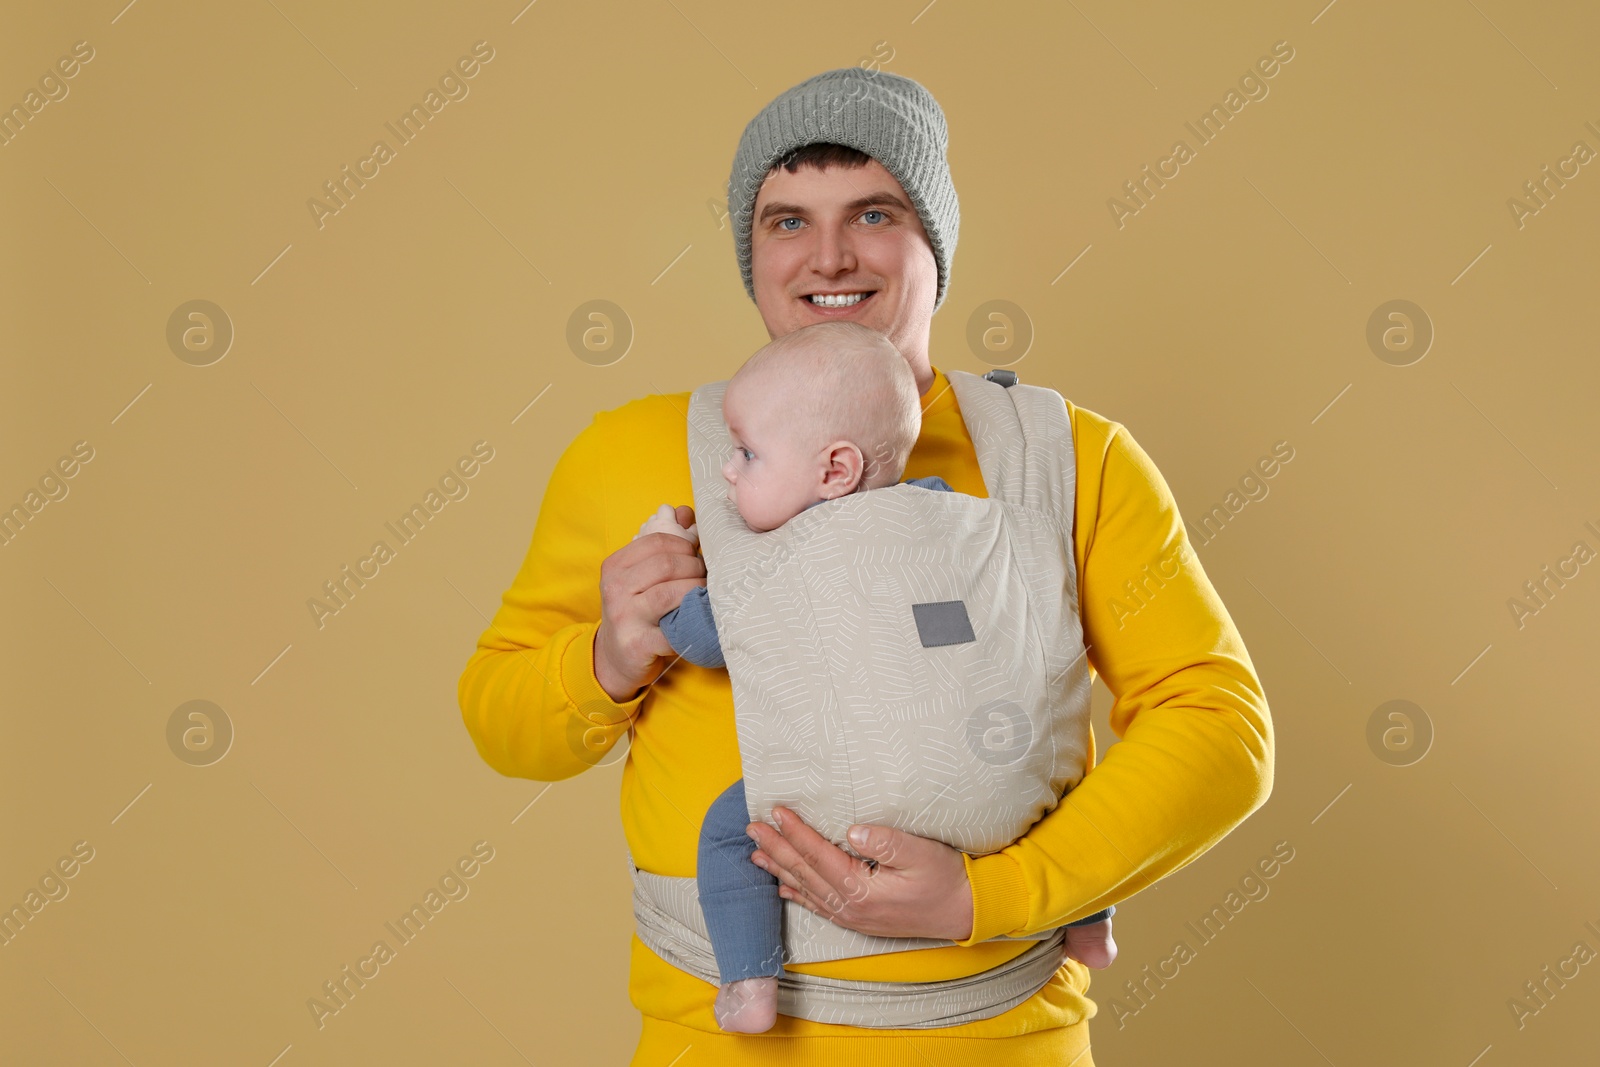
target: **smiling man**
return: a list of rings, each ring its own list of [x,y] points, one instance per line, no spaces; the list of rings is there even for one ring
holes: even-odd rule
[[[712,1011],[718,988],[674,966],[634,936],[628,990],[644,1021],[633,1063],[666,1067],[692,1046],[694,1064],[1066,1064],[1089,1067],[1089,970],[1077,959],[1047,960],[1054,973],[1011,997],[983,999],[1034,942],[1028,936],[1104,910],[1197,858],[1264,802],[1272,787],[1273,731],[1262,687],[1236,629],[1192,552],[1167,483],[1123,426],[1068,402],[1076,491],[1070,547],[1087,659],[1115,697],[1109,723],[1121,740],[1089,774],[1014,845],[981,857],[886,827],[865,827],[852,857],[779,808],[776,827],[752,823],[753,861],[780,879],[783,895],[847,930],[885,937],[934,939],[927,947],[813,963],[786,963],[785,971],[833,979],[974,989],[979,1009],[917,1022],[854,1026],[783,1015],[757,1036],[721,1032]],[[632,537],[663,500],[691,501],[686,418],[690,393],[646,397],[597,415],[564,452],[550,477],[526,560],[459,680],[462,718],[482,758],[502,774],[550,782],[570,777],[600,762],[624,733],[633,735],[622,773],[621,820],[636,871],[693,879],[700,823],[710,804],[742,774],[728,674],[676,661],[657,621],[705,581],[705,566],[689,541],[667,534]],[[921,84],[891,74],[846,67],[803,81],[767,105],[743,132],[728,189],[736,254],[746,286],[772,338],[819,321],[848,317],[886,334],[912,367],[924,405],[922,430],[903,477],[942,476],[957,492],[988,496],[975,451],[947,377],[929,361],[931,317],[945,299],[959,222],[942,110]],[[1147,564],[1178,552],[1185,565],[1152,589]],[[1119,620],[1111,604],[1134,586],[1145,603],[1136,620]],[[556,860],[557,877],[583,878],[591,872]],[[680,524],[693,522],[692,507],[677,506]]]
[[[926,232],[902,185],[877,161],[845,146],[818,146],[811,152],[799,149],[759,185],[749,237],[753,297],[773,338],[816,322],[847,318],[884,333],[912,365],[919,390],[925,393],[934,378],[928,355],[932,308],[942,291],[937,264]]]

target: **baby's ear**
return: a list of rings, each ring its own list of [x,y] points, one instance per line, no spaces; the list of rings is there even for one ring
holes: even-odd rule
[[[860,449],[851,442],[841,440],[835,443],[828,452],[827,463],[823,476],[824,484],[838,490],[837,495],[846,495],[856,489],[867,476],[865,459]]]

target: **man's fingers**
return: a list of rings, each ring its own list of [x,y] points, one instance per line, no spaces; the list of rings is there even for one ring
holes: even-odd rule
[[[791,888],[805,888],[803,883],[805,860],[786,837],[778,830],[764,823],[755,823],[759,853],[765,858],[767,870]]]
[[[846,905],[846,900],[860,897],[860,881],[856,876],[862,865],[808,826],[793,812],[779,806],[773,815],[782,822],[779,831],[763,833],[761,846],[791,877],[803,893],[829,913],[835,914]]]
[[[922,839],[906,834],[892,827],[866,825],[850,827],[850,832],[863,831],[865,841],[855,849],[872,867],[896,867],[905,865],[907,858],[901,853],[914,849],[916,843]]]
[[[839,852],[835,847],[790,810],[778,804],[774,809],[773,817],[777,825],[777,840],[773,842],[777,852],[776,858],[787,866],[825,861],[827,852]]]
[[[869,835],[885,835],[877,851],[895,862],[880,858],[877,868],[833,845],[781,805],[773,810],[777,828],[762,822],[748,824],[747,830],[755,836],[766,867],[786,888],[785,899],[793,899],[837,925],[866,934],[887,937],[927,937],[964,941],[971,935],[973,913],[971,888],[960,852],[939,841],[880,826],[868,826]]]
[[[644,631],[640,639],[643,649],[655,658],[660,659],[664,657],[669,659],[677,657],[678,653],[672,647],[670,643],[657,627],[651,627]]]
[[[657,533],[640,538],[615,554],[618,566],[602,579],[602,597],[614,610],[610,613],[619,623],[625,621],[653,627],[662,615],[676,607],[688,590],[705,584],[705,563],[682,538]]]
[[[782,835],[768,827],[760,837],[760,853],[766,860],[765,869],[791,888],[806,892],[809,881],[804,859],[786,840]]]
[[[791,890],[786,894],[785,899],[792,900],[798,903],[813,913],[825,918],[831,918],[831,916],[820,908],[804,895]]]
[[[658,583],[688,577],[703,577],[706,573],[704,561],[684,539],[665,533],[654,533],[641,538],[639,542],[654,541],[655,551],[630,564],[628,574],[636,592]]]
[[[792,873],[772,861],[774,857],[768,856],[763,852],[756,855],[766,857],[761,869],[778,879],[779,891],[778,895],[790,901],[803,901],[805,894]],[[749,861],[754,862],[756,857],[752,856]]]
[[[632,597],[663,581],[705,576],[704,563],[687,542],[670,534],[654,533],[633,540],[606,558],[601,567],[600,590],[603,606],[615,614],[616,609],[625,606]]]
[[[662,532],[653,532],[632,539],[607,558],[620,570],[633,573],[645,567],[645,577],[649,577],[647,569],[653,565],[660,566],[654,562],[658,556],[681,557],[694,565],[703,566],[703,562],[693,546],[684,538]]]
[[[632,539],[602,560],[600,576],[601,622],[595,640],[597,678],[604,674],[615,689],[635,690],[660,673],[662,659],[677,655],[658,627],[659,618],[677,606],[688,589],[704,583],[705,563],[688,541],[668,533],[652,533]],[[688,509],[692,523],[692,510],[679,505],[679,515]]]
[[[697,585],[705,585],[706,571],[704,561],[692,553],[666,552],[640,565],[642,581],[637,591],[649,595],[665,585],[672,585],[680,590],[677,597],[664,611],[676,606],[684,591]],[[688,549],[688,543],[665,534],[657,536],[670,538],[678,545]]]
[[[704,579],[689,578],[661,583],[640,593],[640,600],[647,609],[646,614],[651,623],[657,623],[660,617],[679,605],[686,594],[691,590],[706,584]]]

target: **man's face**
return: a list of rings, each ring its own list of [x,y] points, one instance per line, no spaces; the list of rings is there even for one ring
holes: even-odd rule
[[[793,173],[779,167],[767,176],[757,195],[752,224],[752,276],[757,306],[773,339],[815,322],[847,318],[884,333],[916,369],[926,366],[929,329],[937,287],[937,266],[925,230],[901,184],[874,159],[860,168],[803,166]],[[816,294],[862,294],[865,298],[847,298],[845,306],[819,306],[811,297]]]

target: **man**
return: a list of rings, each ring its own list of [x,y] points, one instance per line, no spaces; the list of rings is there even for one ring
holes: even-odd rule
[[[1273,733],[1265,699],[1242,640],[1192,552],[1170,490],[1124,427],[1068,402],[1077,470],[1073,545],[1079,609],[1090,662],[1116,697],[1110,725],[1123,741],[1020,840],[999,853],[978,857],[886,827],[868,828],[853,858],[778,808],[778,829],[755,822],[756,861],[780,879],[783,894],[844,927],[872,935],[947,939],[955,945],[787,967],[828,978],[900,982],[935,981],[981,974],[1016,957],[1033,942],[1019,940],[1119,902],[1199,856],[1265,801],[1272,785]],[[646,397],[597,416],[564,453],[550,478],[526,561],[459,681],[462,717],[482,757],[500,773],[546,781],[570,777],[597,763],[623,733],[633,733],[622,780],[622,821],[639,871],[693,877],[700,817],[741,772],[728,675],[675,660],[655,622],[706,576],[690,542],[663,533],[629,540],[662,500],[692,500],[685,422],[689,393]],[[931,316],[945,298],[959,221],[941,109],[920,84],[891,74],[847,68],[804,81],[770,103],[744,130],[730,182],[729,205],[744,282],[772,338],[824,319],[849,318],[885,333],[910,364],[923,397],[923,430],[903,477],[942,476],[959,492],[988,495],[953,393],[929,355]],[[711,1013],[716,988],[669,965],[634,937],[629,994],[645,1018],[634,1064],[667,1064],[692,1044],[696,1063],[1071,1063],[1088,1067],[1088,969],[1071,959],[1034,995],[997,1015],[956,1026],[891,1032],[786,1017],[760,1038],[720,1033]],[[680,524],[693,522],[692,507],[678,506]]]

